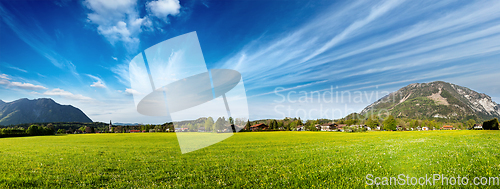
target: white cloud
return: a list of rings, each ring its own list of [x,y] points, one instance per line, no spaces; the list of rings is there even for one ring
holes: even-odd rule
[[[179,14],[181,6],[178,0],[159,0],[157,1],[153,1],[146,4],[147,7],[151,14],[166,21],[167,21],[168,14],[169,15],[175,16],[175,15]]]
[[[45,87],[40,85],[36,85],[29,83],[14,82],[10,82],[12,83],[8,84],[9,87],[13,87],[21,89],[30,90],[43,90],[48,89]]]
[[[6,85],[10,84],[10,81],[4,79],[0,79],[0,85]]]
[[[45,87],[40,85],[36,85],[29,83],[13,82],[9,81],[11,80],[8,75],[4,74],[0,74],[0,85],[3,85],[9,88],[16,88],[26,90],[43,90],[48,89]]]
[[[90,84],[91,87],[100,88],[107,88],[105,84],[100,81],[98,81],[94,82],[91,86]]]
[[[113,1],[109,0],[87,0],[82,4],[90,11],[87,15],[88,21],[93,24],[97,25],[97,32],[103,36],[113,45],[118,42],[124,42],[126,47],[130,50],[136,49],[140,41],[139,38],[140,33],[145,30],[149,31],[153,31],[154,23],[150,20],[156,17],[165,21],[168,15],[175,15],[179,13],[180,5],[177,0],[157,1],[147,3],[149,14],[142,17],[139,16],[141,6],[137,6],[137,0],[117,0]]]
[[[4,74],[0,74],[0,79],[10,80],[11,79],[7,76],[9,75]]]
[[[130,95],[138,95],[143,94],[133,89],[127,88],[126,87],[125,93],[129,94]]]
[[[113,60],[117,61],[118,60],[117,57],[112,57]]]
[[[88,0],[83,3],[91,12],[87,16],[89,22],[96,24],[98,33],[104,36],[113,46],[116,42],[121,41],[131,44],[135,44],[139,42],[138,35],[141,32],[140,23],[143,19],[139,18],[137,10],[135,8],[136,4],[136,0],[120,0],[116,1],[102,0]]]
[[[58,96],[69,99],[76,100],[93,100],[92,98],[84,96],[80,94],[74,94],[70,92],[62,90],[63,89],[55,88],[57,89],[50,90],[43,93],[42,93],[43,95],[52,96]],[[37,94],[39,93],[34,93]]]
[[[91,85],[90,85],[91,87],[100,88],[107,88],[107,87],[103,81],[98,77],[88,74],[86,75],[90,77],[95,80],[97,80]]]

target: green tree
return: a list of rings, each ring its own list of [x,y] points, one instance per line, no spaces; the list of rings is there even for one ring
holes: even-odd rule
[[[380,125],[378,118],[375,117],[377,116],[369,116],[365,124],[372,129],[376,129],[376,127]]]
[[[396,130],[396,121],[392,115],[389,115],[386,119],[385,121],[384,119],[383,126],[384,130]]]
[[[64,134],[66,131],[63,129],[58,129],[57,132],[59,134]]]
[[[429,129],[439,129],[438,126],[438,125],[435,120],[433,120],[429,122]]]
[[[292,130],[292,129],[289,123],[287,123],[283,122],[283,126],[286,131],[288,131]]]
[[[225,129],[226,127],[226,122],[223,116],[222,119],[220,116],[215,123],[214,126],[215,124],[215,129],[216,131],[219,130],[221,131]]]
[[[189,131],[194,132],[195,130],[194,125],[190,123],[189,123],[185,126],[187,127]]]
[[[494,118],[494,119],[483,122],[483,129],[488,130],[499,130],[499,122],[497,118]]]
[[[35,136],[35,135],[39,135],[40,131],[38,130],[38,126],[36,125],[31,125],[26,131],[27,134]]]
[[[208,117],[205,121],[204,125],[205,129],[209,130],[216,131],[214,128],[214,121],[212,117]]]
[[[155,131],[156,132],[163,132],[162,126],[161,125],[157,125],[154,127]]]
[[[476,123],[476,121],[472,119],[469,119],[466,123],[467,128],[473,128],[473,127]]]
[[[298,128],[297,127],[297,122],[293,121],[289,124],[289,128],[294,129]]]
[[[284,130],[284,126],[282,121],[278,122],[278,129],[279,129],[283,128]]]

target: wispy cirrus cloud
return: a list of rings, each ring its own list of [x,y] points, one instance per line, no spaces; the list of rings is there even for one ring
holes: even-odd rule
[[[2,19],[13,32],[22,40],[37,52],[48,60],[55,66],[61,69],[66,70],[70,72],[77,77],[79,77],[76,67],[71,61],[67,59],[52,48],[50,44],[53,44],[53,40],[51,36],[46,33],[42,28],[35,23],[31,23],[34,27],[27,28],[21,23],[34,22],[34,20],[26,18],[21,14],[19,13],[14,14],[6,9],[0,5],[0,12],[2,16]]]
[[[115,66],[110,68],[111,71],[115,74],[115,78],[122,84],[126,86],[130,86],[129,76],[129,72],[128,71],[129,67],[128,64],[118,64]]]
[[[413,78],[436,78],[425,75],[431,70],[443,70],[456,64],[469,64],[480,59],[484,60],[479,65],[496,69],[500,67],[494,60],[500,53],[500,49],[497,43],[500,39],[500,3],[493,1],[477,1],[471,2],[449,0],[440,2],[426,1],[419,2],[409,1],[352,1],[341,6],[337,4],[305,24],[276,36],[266,36],[251,42],[230,56],[222,59],[217,67],[236,69],[242,73],[247,88],[260,94],[273,93],[257,90],[276,86],[301,86],[305,83],[312,83],[327,80],[329,84],[372,86],[370,80],[382,83],[390,83],[395,80],[408,80],[408,73]],[[312,85],[302,86],[306,88],[321,89],[322,82]],[[441,79],[453,76],[444,74]],[[498,85],[498,82],[493,82],[489,85]],[[475,70],[477,75],[481,70]],[[262,40],[271,38],[275,40]]]
[[[7,68],[8,68],[22,72],[27,73],[28,71],[24,69],[22,69],[18,67],[13,66],[7,63],[1,63]]]
[[[322,45],[319,49],[317,49],[309,55],[302,59],[302,62],[305,62],[315,57],[333,47],[341,42],[354,32],[362,28],[371,22],[398,6],[402,1],[395,0],[391,0],[383,3],[379,5],[374,6],[371,10],[369,14],[365,17],[355,21],[347,27],[341,32]]]
[[[55,66],[61,69],[66,70],[70,72],[77,77],[79,77],[79,75],[74,64],[63,56],[58,53],[50,44],[53,44],[53,38],[49,35],[37,24],[35,20],[26,17],[22,14],[16,11],[12,12],[0,5],[0,13],[2,16],[1,18],[6,25],[23,41],[30,46],[37,52],[44,57],[51,63]],[[28,28],[22,23],[30,23],[33,27]]]

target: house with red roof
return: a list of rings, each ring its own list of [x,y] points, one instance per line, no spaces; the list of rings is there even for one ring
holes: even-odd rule
[[[250,126],[250,128],[252,131],[261,130],[265,130],[269,129],[269,126],[266,125],[261,123],[262,124],[257,124]]]
[[[441,130],[454,130],[453,126],[447,125],[446,125],[442,127]]]

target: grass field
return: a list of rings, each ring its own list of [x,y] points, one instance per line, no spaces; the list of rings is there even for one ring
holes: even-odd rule
[[[347,188],[373,187],[365,185],[367,173],[377,176],[395,176],[402,174],[417,177],[434,174],[444,174],[448,176],[466,176],[470,179],[477,176],[498,176],[500,172],[500,131],[429,131],[427,132],[378,132],[356,133],[318,132],[267,132],[239,133],[217,144],[189,153],[181,155],[175,134],[171,133],[103,134],[92,134],[7,138],[0,138],[0,188],[38,187],[55,188],[81,187],[86,188],[138,188],[169,187],[218,188],[223,187],[246,188],[262,187],[273,188],[295,187],[308,188],[312,187]]]

